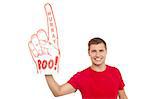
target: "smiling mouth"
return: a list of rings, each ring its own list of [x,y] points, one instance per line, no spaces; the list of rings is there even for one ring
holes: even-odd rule
[[[102,58],[95,58],[94,60],[98,61],[102,60]]]

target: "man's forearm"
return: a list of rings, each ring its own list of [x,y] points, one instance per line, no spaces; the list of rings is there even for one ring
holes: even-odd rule
[[[119,97],[119,99],[128,99],[126,95],[122,97]]]
[[[45,75],[46,80],[49,87],[53,94],[53,95],[57,97],[58,96],[60,96],[60,86],[54,79],[52,75]]]
[[[124,88],[123,90],[119,90],[119,99],[128,99],[127,95],[126,94]]]

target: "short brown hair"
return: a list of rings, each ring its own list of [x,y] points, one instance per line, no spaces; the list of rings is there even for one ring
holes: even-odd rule
[[[98,44],[103,43],[105,45],[105,49],[107,49],[107,47],[106,42],[102,39],[98,37],[94,37],[96,38],[93,38],[89,41],[88,46],[88,50],[90,50],[90,45],[94,44]]]

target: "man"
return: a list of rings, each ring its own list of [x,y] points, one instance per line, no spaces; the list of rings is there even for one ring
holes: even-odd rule
[[[45,75],[48,85],[55,97],[60,96],[75,92],[78,90],[80,91],[82,95],[82,99],[117,99],[118,95],[119,97],[119,99],[128,99],[126,95],[124,89],[124,85],[125,87],[123,80],[119,71],[117,68],[106,65],[105,62],[107,52],[107,48],[106,44],[104,40],[100,38],[94,38],[90,40],[88,44],[88,53],[91,59],[92,65],[90,66],[86,69],[82,71],[77,73],[66,83],[62,85],[60,85],[54,80],[52,75]]]

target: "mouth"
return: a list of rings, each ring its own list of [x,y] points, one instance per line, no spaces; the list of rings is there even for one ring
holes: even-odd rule
[[[103,58],[94,58],[94,60],[99,61],[103,60],[101,59]]]

